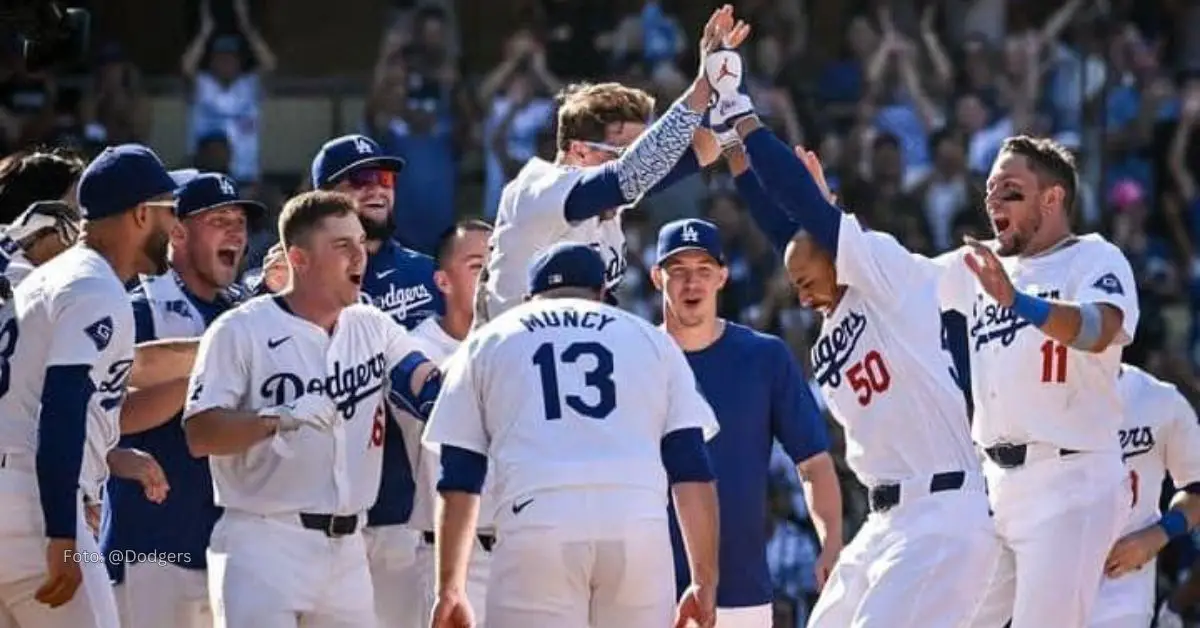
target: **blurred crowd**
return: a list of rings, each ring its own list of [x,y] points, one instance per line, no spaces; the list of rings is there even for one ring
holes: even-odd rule
[[[841,204],[873,228],[890,231],[916,251],[933,254],[954,248],[964,234],[986,235],[982,183],[1003,138],[1020,132],[1053,137],[1075,153],[1080,167],[1079,230],[1103,232],[1126,251],[1140,282],[1142,321],[1127,360],[1173,382],[1195,401],[1200,363],[1200,135],[1200,43],[1200,2],[1189,0],[1074,0],[1046,4],[1000,0],[882,0],[853,2],[838,48],[825,50],[809,45],[818,26],[810,16],[813,0],[743,0],[734,4],[756,29],[744,51],[757,110],[782,138],[817,149]],[[440,233],[462,214],[493,219],[502,187],[533,154],[552,158],[556,91],[572,81],[616,80],[648,89],[664,108],[687,86],[694,63],[695,29],[680,22],[681,1],[647,0],[625,15],[603,0],[527,0],[486,72],[464,72],[456,3],[449,0],[395,1],[364,96],[362,129],[409,164],[397,182],[397,237],[408,246],[428,252]],[[259,166],[260,113],[277,63],[267,37],[260,33],[246,0],[232,0],[232,11],[216,12],[203,0],[195,36],[181,51],[179,67],[190,112],[188,165],[229,174],[274,209],[308,178],[301,172],[282,182],[265,177]],[[720,226],[732,273],[721,304],[723,316],[778,334],[805,357],[819,321],[797,305],[770,247],[749,220],[727,174],[718,166],[644,202],[626,214],[631,266],[620,296],[622,305],[654,321],[661,311],[648,274],[656,226],[675,218],[703,215]],[[142,78],[116,42],[100,44],[86,75],[21,69],[13,46],[0,50],[0,152],[43,144],[88,154],[107,144],[147,139],[152,122]],[[777,625],[797,625],[815,596],[811,567],[818,549],[791,466],[782,456],[773,488],[770,561],[781,600]],[[1197,551],[1182,543],[1160,561],[1166,585],[1188,569]],[[850,526],[864,519],[867,505],[847,470],[844,489]],[[0,222],[9,222],[25,205],[0,188]],[[276,236],[269,229],[252,237],[250,265],[259,260]]]

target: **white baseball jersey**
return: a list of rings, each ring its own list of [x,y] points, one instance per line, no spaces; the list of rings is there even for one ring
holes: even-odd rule
[[[1175,386],[1157,379],[1137,367],[1121,364],[1118,387],[1124,410],[1120,434],[1120,441],[1126,466],[1130,469],[1134,495],[1133,510],[1123,535],[1150,525],[1158,519],[1161,488],[1166,473],[1170,473],[1173,482],[1178,488],[1200,481],[1200,426],[1195,411]]]
[[[889,234],[864,230],[853,215],[842,215],[836,263],[838,282],[847,288],[836,309],[823,320],[821,334],[811,350],[813,372],[834,417],[846,429],[846,461],[864,484],[879,484],[947,471],[980,469],[970,437],[965,398],[954,377],[951,357],[943,348],[936,276],[928,260],[908,252]]]
[[[80,481],[81,488],[91,499],[98,500],[108,475],[106,459],[108,451],[116,445],[120,436],[119,418],[133,361],[135,330],[126,290],[106,259],[90,248],[76,245],[35,270],[15,289],[13,298],[0,313],[0,452],[34,455],[36,451],[39,415],[46,368],[64,365],[89,365],[95,390],[88,404],[87,436]]]
[[[8,281],[10,286],[15,287],[19,284],[32,273],[35,267],[22,251],[15,251],[9,257],[7,266],[3,269],[3,275]]]
[[[433,532],[435,523],[435,507],[437,496],[436,484],[440,476],[440,457],[437,450],[420,446],[418,432],[416,440],[418,451],[410,459],[416,461],[416,489],[413,511],[407,524],[414,529]],[[447,334],[435,317],[428,317],[411,331],[410,335],[427,357],[442,366],[459,347],[461,342]],[[491,481],[486,481],[481,497],[480,515],[476,526],[480,529],[491,528],[491,510],[490,487]]]
[[[967,319],[974,405],[973,437],[984,448],[1001,443],[1040,443],[1082,451],[1116,451],[1121,412],[1116,380],[1123,346],[1133,339],[1139,315],[1135,281],[1129,263],[1119,249],[1096,234],[1074,238],[1039,256],[1001,258],[1002,263],[1017,289],[1040,297],[1078,303],[1108,304],[1124,312],[1122,328],[1112,345],[1100,353],[1083,352],[1059,343],[988,296],[962,260],[966,247],[940,258],[947,265],[940,288],[943,307],[964,313]]]
[[[218,506],[266,515],[301,512],[341,514],[362,514],[377,498],[381,474],[384,415],[382,410],[392,368],[416,348],[401,325],[373,306],[356,304],[342,310],[332,334],[289,312],[282,298],[262,295],[220,316],[201,338],[184,413],[184,422],[202,411],[215,408],[252,411],[294,402],[304,394],[326,394],[340,410],[341,418],[330,431],[306,427],[259,443],[242,454],[209,457],[214,483],[215,500]]]
[[[528,266],[537,255],[552,245],[566,241],[588,244],[597,249],[606,263],[606,280],[610,290],[619,282],[626,268],[625,238],[621,228],[620,211],[607,220],[596,217],[577,223],[568,222],[565,216],[565,202],[569,194],[585,173],[584,169],[557,165],[534,156],[503,190],[493,234],[490,241],[491,251],[485,271],[487,320],[493,319],[523,301],[526,292]]]
[[[666,519],[668,483],[660,452],[661,438],[675,430],[700,426],[709,438],[719,429],[711,408],[700,393],[696,380],[680,348],[666,335],[638,317],[602,303],[576,299],[538,299],[518,306],[474,333],[446,364],[442,389],[426,428],[425,445],[449,445],[485,454],[490,457],[495,503],[507,505],[522,497],[556,489],[628,488],[648,498],[638,502],[646,511],[620,513],[630,518]],[[498,527],[506,526],[505,509],[496,507],[493,516]],[[559,512],[557,523],[574,524],[571,512]]]

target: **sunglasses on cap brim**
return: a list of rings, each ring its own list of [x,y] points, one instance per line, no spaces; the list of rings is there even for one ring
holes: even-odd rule
[[[602,151],[614,154],[619,157],[624,153],[627,147],[614,145],[603,142],[583,141],[583,144],[594,150]]]

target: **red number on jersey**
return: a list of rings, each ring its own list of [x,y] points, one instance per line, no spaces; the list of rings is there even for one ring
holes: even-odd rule
[[[1130,469],[1130,483],[1132,496],[1131,507],[1133,507],[1137,505],[1139,498],[1139,485],[1140,479],[1136,471],[1137,470]]]
[[[854,391],[858,393],[857,399],[861,406],[868,406],[875,393],[884,393],[890,386],[891,377],[886,365],[878,351],[872,350],[866,354],[862,361],[851,366],[847,371],[847,376]]]
[[[383,407],[381,404],[377,409],[374,415],[372,428],[370,438],[370,447],[379,447],[383,445],[385,430],[386,415]]]
[[[1041,382],[1046,383],[1064,383],[1066,379],[1067,353],[1067,347],[1048,338],[1041,346],[1042,362],[1042,373]]]

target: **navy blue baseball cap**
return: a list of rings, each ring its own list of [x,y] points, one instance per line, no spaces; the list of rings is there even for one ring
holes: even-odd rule
[[[553,289],[568,287],[587,288],[599,290],[605,286],[605,265],[599,253],[594,249],[586,244],[566,242],[557,244],[544,251],[533,260],[528,270],[528,294],[534,295]]]
[[[139,144],[125,144],[105,149],[87,166],[80,178],[77,188],[77,199],[83,219],[97,220],[121,214],[155,197],[173,192],[178,187],[158,156],[151,149]]]
[[[660,265],[670,257],[680,252],[694,250],[705,252],[720,264],[724,265],[725,261],[718,229],[714,223],[699,219],[681,219],[664,224],[659,230],[657,243],[656,264]]]
[[[311,176],[313,188],[319,189],[331,184],[353,169],[368,166],[400,173],[406,165],[403,159],[385,154],[379,144],[372,139],[363,135],[353,134],[331,139],[321,147],[311,165]]]
[[[181,187],[200,174],[200,170],[193,168],[187,168],[183,169],[170,170],[169,174],[177,186]]]
[[[217,173],[203,173],[193,177],[182,186],[176,193],[178,217],[181,219],[226,205],[238,205],[244,209],[248,222],[253,224],[260,220],[266,211],[266,207],[261,203],[241,197],[236,183],[225,175]]]

